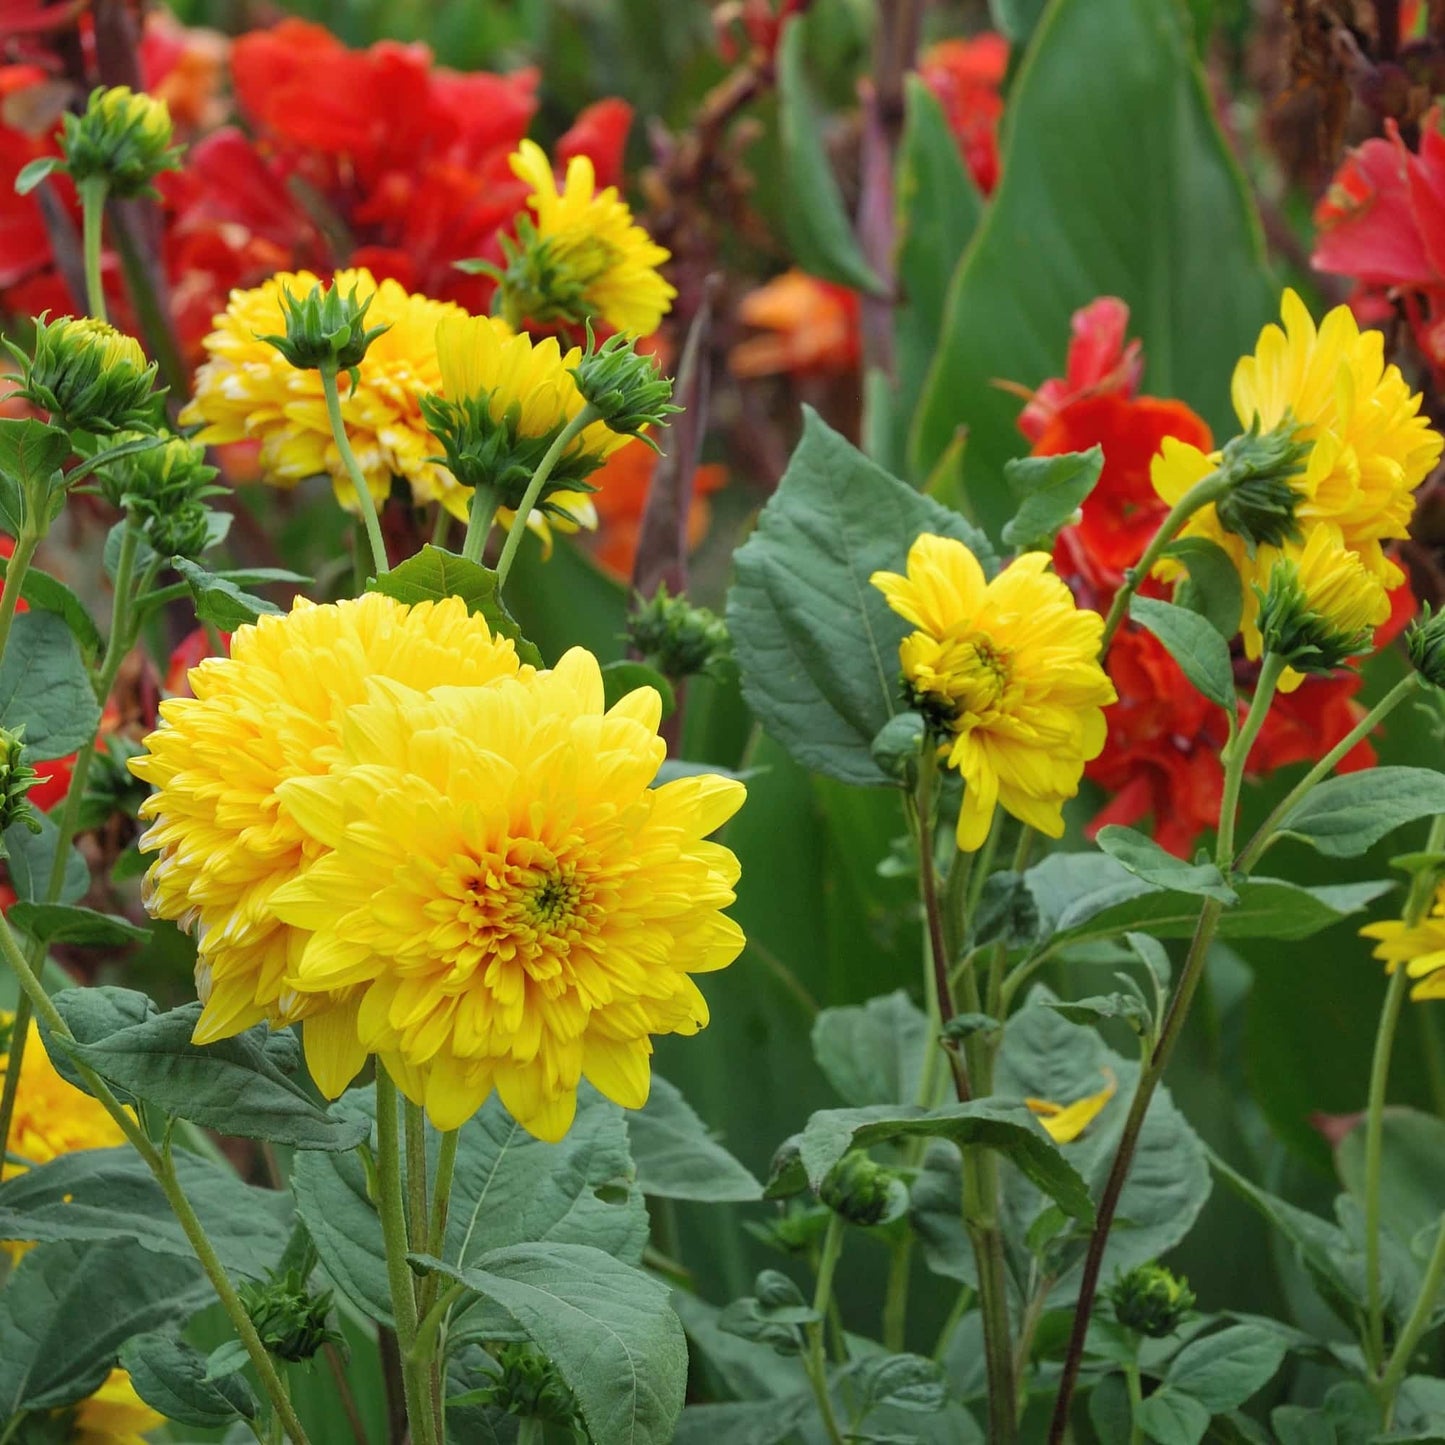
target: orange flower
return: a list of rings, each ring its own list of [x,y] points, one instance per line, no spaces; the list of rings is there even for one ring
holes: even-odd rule
[[[605,569],[626,580],[631,577],[646,503],[659,458],[652,448],[638,439],[617,450],[590,479],[599,490],[590,496],[599,517],[598,533],[587,541],[588,550]],[[706,497],[721,488],[727,480],[726,467],[715,464],[701,466],[694,475],[687,530],[688,547],[695,547],[706,533],[710,518],[710,507]]]
[[[999,179],[998,125],[1005,105],[999,91],[1007,71],[1009,48],[1006,38],[994,32],[984,32],[969,39],[953,38],[935,44],[923,56],[918,72],[938,100],[977,188],[987,197]]]
[[[840,373],[854,370],[860,361],[859,298],[855,292],[793,269],[777,277],[745,296],[737,309],[740,321],[763,332],[732,347],[728,366],[740,379],[780,374]]]

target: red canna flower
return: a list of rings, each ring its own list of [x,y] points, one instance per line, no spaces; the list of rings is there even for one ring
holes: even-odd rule
[[[862,353],[859,326],[860,301],[856,292],[793,268],[744,296],[738,308],[739,319],[759,332],[734,346],[729,355],[729,368],[737,377],[748,378],[780,374],[825,374],[851,371],[857,367]]]
[[[1140,341],[1126,342],[1129,308],[1120,298],[1104,296],[1073,313],[1064,377],[1047,379],[1034,392],[1022,391],[1028,400],[1016,423],[1023,434],[1032,441],[1038,441],[1060,408],[1089,396],[1117,395],[1127,399],[1136,393],[1143,367]]]
[[[1001,87],[1008,68],[1009,44],[1001,34],[985,32],[968,39],[947,39],[932,46],[923,56],[919,68],[920,77],[939,101],[972,178],[983,196],[991,194],[999,178],[998,126],[1004,109]]]

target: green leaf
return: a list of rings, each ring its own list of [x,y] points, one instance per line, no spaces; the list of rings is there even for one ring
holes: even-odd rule
[[[678,1090],[654,1073],[648,1100],[641,1111],[628,1111],[625,1115],[638,1188],[651,1197],[706,1202],[746,1202],[762,1198],[762,1184],[715,1139]]]
[[[66,431],[33,418],[0,418],[0,495],[0,526],[13,536],[19,536],[29,522],[42,534],[63,505],[66,484],[58,471],[72,452],[71,439]],[[32,505],[38,505],[43,515],[29,516]]]
[[[1330,778],[1315,786],[1280,823],[1279,832],[1303,840],[1328,857],[1358,857],[1396,828],[1423,817],[1445,813],[1445,774],[1428,768],[1404,766],[1379,766],[1358,772]]]
[[[1269,1422],[1280,1445],[1337,1445],[1337,1435],[1334,1422],[1317,1409],[1294,1405],[1284,1405],[1276,1408],[1270,1413]]]
[[[1186,400],[1224,437],[1235,427],[1227,382],[1237,359],[1276,310],[1277,292],[1266,266],[1263,237],[1243,180],[1216,124],[1214,106],[1193,48],[1188,17],[1178,0],[1059,0],[1046,11],[1009,93],[1004,120],[1001,181],[952,283],[940,350],[918,410],[912,441],[912,475],[928,475],[966,418],[965,490],[981,522],[994,535],[1012,511],[1012,500],[999,482],[1004,461],[1028,449],[1015,427],[1020,401],[993,385],[998,377],[1032,386],[1061,373],[1072,312],[1104,294],[1122,297],[1131,308],[1130,330],[1142,339],[1151,393]],[[1009,0],[1008,27],[1025,34],[1038,8],[1031,0]],[[1141,63],[1120,66],[1120,56],[1137,57]]]
[[[886,454],[872,453],[897,473],[905,474],[908,430],[915,401],[921,394],[938,345],[949,283],[982,214],[983,202],[968,171],[940,103],[916,73],[905,80],[905,129],[897,158],[895,182],[898,270],[903,294],[893,314],[897,367],[895,416]]]
[[[207,1358],[172,1335],[153,1332],[131,1338],[121,1349],[118,1364],[130,1374],[132,1384],[140,1398],[171,1421],[204,1429],[222,1429],[238,1418],[254,1421],[260,1408],[249,1385],[239,1372],[212,1379],[207,1376]]]
[[[21,902],[13,905],[8,914],[9,921],[36,941],[49,945],[56,943],[94,947],[120,948],[147,938],[151,930],[134,924],[122,917],[72,905]]]
[[[1019,501],[1018,511],[1002,530],[1003,543],[1020,551],[1051,550],[1058,531],[1067,525],[1098,483],[1104,463],[1103,449],[1098,444],[1087,451],[1010,460],[1004,467],[1005,480]]]
[[[47,897],[58,835],[57,824],[46,814],[37,814],[41,831],[33,833],[22,823],[13,824],[3,832],[4,853],[12,884],[19,899],[28,903],[41,904]],[[84,896],[90,885],[90,870],[85,860],[73,844],[66,849],[66,859],[60,898],[68,903]]]
[[[1122,1020],[1137,1032],[1145,1033],[1151,1021],[1150,1012],[1138,997],[1130,994],[1115,993],[1110,995],[1089,997],[1077,1000],[1055,1000],[1048,1005],[1070,1022],[1077,1024],[1089,1024],[1105,1020]]]
[[[155,1016],[90,1042],[51,1040],[51,1045],[88,1065],[107,1081],[170,1114],[232,1136],[264,1139],[300,1149],[351,1150],[366,1134],[362,1127],[329,1114],[291,1074],[298,1061],[293,1038],[261,1025],[236,1037],[200,1047],[190,1042],[201,1008],[198,1002]],[[86,1006],[75,1001],[89,990],[67,990],[55,998],[63,1017]]]
[[[255,623],[261,615],[278,615],[282,610],[269,600],[244,591],[234,583],[183,557],[174,557],[170,564],[182,577],[191,591],[198,621],[211,624],[222,631],[230,632],[243,625]]]
[[[60,759],[79,750],[93,739],[102,714],[80,648],[65,621],[54,613],[35,611],[15,617],[0,665],[0,725],[12,731],[24,726],[27,757],[42,760]]]
[[[1230,904],[1237,902],[1237,893],[1225,881],[1218,868],[1213,863],[1191,864],[1169,853],[1148,837],[1134,829],[1118,825],[1108,825],[1098,832],[1096,842],[1100,849],[1118,862],[1129,872],[1147,882],[1174,892],[1195,894]]]
[[[689,1405],[682,1412],[674,1438],[674,1445],[779,1445],[793,1436],[801,1421],[817,1408],[812,1395],[799,1395],[786,1399]]]
[[[0,1184],[0,1238],[84,1242],[129,1241],[153,1254],[196,1258],[158,1182],[129,1145],[115,1148],[79,1150],[28,1170]],[[247,1186],[230,1170],[183,1150],[173,1156],[180,1184],[228,1271],[262,1279],[286,1248],[292,1210],[287,1194]]]
[[[687,1351],[680,1323],[669,1305],[667,1288],[636,1269],[595,1248],[574,1244],[530,1243],[489,1251],[471,1268],[457,1269],[426,1256],[417,1261],[478,1292],[504,1309],[551,1362],[574,1395],[592,1439],[600,1445],[667,1445],[682,1407],[687,1371]]]
[[[821,1111],[812,1115],[798,1140],[799,1158],[811,1186],[818,1190],[831,1168],[851,1149],[907,1137],[946,1139],[959,1147],[988,1147],[1004,1155],[1043,1192],[1077,1220],[1092,1221],[1093,1207],[1086,1184],[1022,1103],[988,1098],[935,1110],[895,1105]]]
[[[1173,599],[1176,604],[1205,617],[1226,640],[1231,640],[1240,630],[1243,604],[1243,593],[1238,570],[1226,552],[1216,543],[1204,537],[1177,538],[1165,548],[1165,555],[1184,563],[1188,573],[1176,587]]]
[[[130,1244],[53,1243],[38,1246],[24,1256],[0,1293],[0,1419],[12,1419],[20,1410],[35,1411],[65,1406],[94,1392],[112,1368],[120,1346],[134,1334],[180,1324],[215,1296],[196,1261],[155,1255]]]
[[[1232,713],[1236,706],[1233,670],[1228,645],[1212,623],[1197,613],[1178,605],[1135,595],[1130,604],[1130,617],[1156,636],[1179,665],[1193,686],[1205,697]]]
[[[455,1263],[471,1263],[493,1248],[512,1243],[550,1241],[594,1245],[630,1262],[640,1261],[648,1232],[647,1210],[639,1188],[634,1184],[623,1111],[586,1086],[580,1091],[577,1116],[565,1139],[554,1145],[537,1140],[519,1127],[494,1094],[461,1129],[444,1257]],[[380,1226],[363,1163],[355,1153],[308,1153],[296,1158],[292,1181],[298,1211],[308,1228],[326,1272],[344,1295],[371,1317],[390,1321],[391,1305]],[[369,1132],[374,1118],[374,1095],[369,1088],[349,1091],[339,1106]]]
[[[160,1010],[146,994],[130,989],[102,985],[76,990],[65,1006],[66,1020],[74,1037],[83,1044],[100,1041],[120,1030],[158,1016]],[[77,1071],[73,1060],[60,1046],[51,1046],[47,1024],[40,1020],[39,1028],[53,1066],[61,1077],[83,1092],[87,1092],[87,1086]],[[115,1089],[117,1096],[122,1103],[134,1104],[134,1097],[123,1089]]]
[[[843,1102],[852,1107],[910,1104],[917,1098],[925,1051],[930,1045],[928,1020],[901,989],[860,1005],[823,1009],[812,1026],[812,1048],[818,1065]]]
[[[1280,1331],[1253,1324],[1238,1324],[1190,1342],[1172,1359],[1165,1376],[1165,1389],[1172,1388],[1200,1403],[1213,1415],[1241,1406],[1277,1373],[1287,1351],[1286,1340]]]
[[[1158,1445],[1198,1445],[1209,1426],[1211,1415],[1207,1407],[1185,1394],[1166,1385],[1144,1400],[1133,1417],[1147,1437]]]
[[[26,571],[21,588],[21,597],[33,607],[60,616],[70,629],[87,663],[93,663],[104,651],[104,640],[84,603],[69,588],[52,576],[32,566]],[[0,558],[0,580],[4,580],[9,563],[8,559]]]
[[[989,0],[989,11],[994,27],[1006,37],[1012,45],[1020,49],[1027,43],[1045,8],[1046,0]]]
[[[60,156],[42,156],[27,162],[17,174],[14,183],[14,189],[18,195],[27,195],[41,184],[61,163]]]
[[[1052,854],[1026,874],[1041,915],[1040,935],[1051,948],[1138,931],[1163,939],[1191,936],[1200,908],[1187,894],[1172,893],[1144,882],[1103,854]],[[1281,880],[1253,877],[1237,884],[1238,903],[1221,916],[1218,933],[1225,938],[1305,938],[1357,912],[1394,885],[1384,881],[1303,888]]]
[[[972,549],[987,573],[997,565],[987,541],[962,519],[881,470],[808,410],[803,436],[748,542],[735,555],[736,576],[726,608],[746,700],[762,724],[800,764],[842,781],[866,785],[891,783],[871,755],[872,741],[894,713],[902,710],[898,645],[910,629],[868,581],[874,570],[903,570],[910,545],[925,531],[956,538]]]
[[[1131,1423],[1131,1409],[1126,1384],[1122,1374],[1115,1372],[1102,1377],[1089,1393],[1088,1414],[1100,1441],[1127,1441],[1130,1435]]]
[[[646,664],[630,660],[609,662],[601,668],[606,706],[609,708],[628,694],[643,687],[650,687],[657,691],[662,701],[662,715],[664,719],[672,715],[676,708],[675,692],[671,683],[664,675]]]
[[[777,86],[779,98],[779,126],[784,192],[788,198],[783,213],[791,254],[802,270],[846,286],[881,295],[885,289],[864,258],[833,174],[818,109],[805,68],[805,18],[797,17],[786,24],[777,51]]]
[[[1398,1107],[1385,1110],[1382,1120],[1381,1218],[1386,1227],[1407,1247],[1424,1230],[1431,1229],[1439,1223],[1445,1192],[1445,1121],[1413,1109]],[[1363,1203],[1364,1193],[1365,1128],[1362,1122],[1346,1134],[1335,1150],[1335,1162],[1342,1183],[1352,1196]]]
[[[410,605],[458,596],[466,603],[469,612],[483,616],[494,634],[511,639],[522,662],[541,667],[542,659],[536,648],[522,636],[521,630],[501,597],[495,571],[458,555],[428,544],[417,553],[386,574],[369,582],[368,589],[378,591]]]

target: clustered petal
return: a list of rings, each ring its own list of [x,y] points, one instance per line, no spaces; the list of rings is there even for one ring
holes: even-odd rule
[[[287,779],[326,772],[340,743],[341,721],[348,709],[366,700],[368,679],[389,678],[421,692],[444,685],[479,686],[522,671],[512,642],[496,636],[456,598],[410,607],[373,592],[359,599],[320,607],[298,598],[290,615],[265,617],[233,634],[230,657],[208,659],[189,674],[194,697],[161,702],[162,724],[130,769],[157,789],[140,811],[151,824],[140,846],[159,855],[145,878],[146,907],[198,936],[197,983],[204,1008],[195,1035],[200,1043],[227,1037],[264,1020],[280,1026],[343,1001],[293,991],[285,980],[305,941],[270,910],[270,895],[322,851],[281,804],[278,790]],[[306,1032],[307,1055],[319,1083],[361,1063],[354,1045],[339,1061],[325,1046],[346,1038],[333,1017]]]
[[[1085,762],[1099,755],[1105,740],[1103,707],[1115,700],[1115,690],[1097,661],[1103,623],[1097,614],[1077,607],[1067,587],[1049,568],[1047,553],[1025,553],[989,582],[969,548],[955,539],[923,534],[909,551],[906,575],[878,572],[869,580],[883,592],[892,608],[918,628],[901,643],[903,679],[929,720],[947,734],[947,763],[960,772],[966,786],[957,830],[958,846],[968,852],[981,847],[997,806],[1052,838],[1063,835],[1062,804],[1077,793]]]
[[[143,1445],[144,1437],[167,1423],[166,1418],[144,1402],[136,1392],[127,1371],[114,1367],[95,1391],[76,1405],[70,1423],[68,1445]]]
[[[1429,911],[1413,927],[1403,919],[1383,920],[1360,928],[1360,936],[1378,941],[1373,956],[1385,963],[1387,972],[1392,973],[1402,966],[1413,981],[1411,997],[1417,1000],[1445,998],[1445,880],[1437,886]]]
[[[459,1126],[495,1089],[521,1125],[541,1138],[559,1139],[570,1125],[581,1078],[627,1108],[646,1102],[652,1033],[693,1033],[707,1022],[707,1004],[689,975],[730,964],[744,945],[740,928],[723,914],[739,873],[734,855],[708,838],[743,802],[741,783],[704,775],[651,786],[664,756],[658,694],[644,687],[607,708],[597,659],[577,648],[548,673],[519,666],[510,643],[496,639],[456,600],[410,608],[373,593],[357,602],[297,609],[235,633],[231,659],[210,659],[191,675],[197,699],[163,703],[164,724],[132,768],[159,788],[144,809],[153,823],[141,846],[162,853],[148,878],[148,907],[199,927],[200,1040],[226,1037],[256,1021],[304,1019],[308,1063],[323,1092],[336,1097],[375,1052],[401,1089],[443,1130]]]

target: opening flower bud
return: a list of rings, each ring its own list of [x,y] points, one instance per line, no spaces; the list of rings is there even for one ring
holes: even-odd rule
[[[109,192],[122,199],[152,193],[151,181],[163,171],[180,169],[179,150],[172,147],[172,122],[164,100],[120,86],[93,90],[84,113],[65,115],[60,143],[66,170],[78,185],[91,180],[103,181]]]
[[[148,363],[138,342],[104,322],[91,318],[63,318],[48,323],[43,316],[36,323],[33,353],[30,357],[11,343],[6,345],[21,366],[21,384],[13,394],[48,412],[54,422],[70,430],[106,435],[123,430],[153,431],[160,423],[162,394],[154,389],[157,366]]]
[[[1152,1338],[1162,1338],[1172,1333],[1195,1307],[1196,1298],[1186,1279],[1175,1276],[1164,1267],[1152,1263],[1139,1266],[1120,1276],[1111,1289],[1109,1295],[1118,1322],[1139,1334]]]

